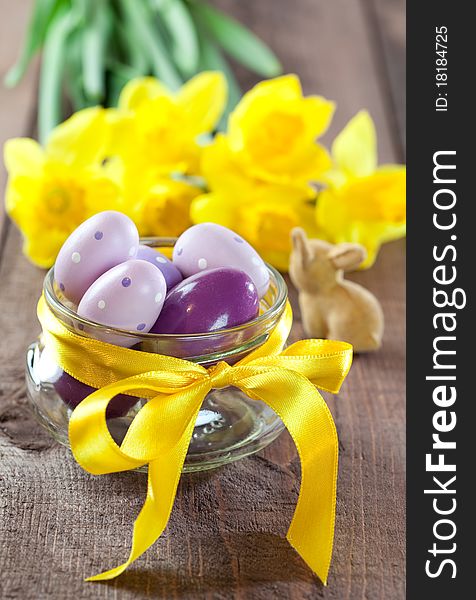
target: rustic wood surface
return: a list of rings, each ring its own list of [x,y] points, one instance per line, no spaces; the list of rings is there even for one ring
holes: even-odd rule
[[[152,598],[268,599],[272,598],[393,599],[404,598],[404,549],[405,527],[404,476],[404,243],[387,244],[373,269],[353,276],[379,296],[387,319],[383,350],[373,355],[358,357],[339,397],[327,398],[341,438],[336,533],[332,568],[328,588],[323,587],[284,539],[297,497],[300,467],[293,444],[286,433],[261,453],[216,471],[182,478],[170,523],[163,537],[123,575],[109,583],[83,583],[83,578],[126,558],[129,549],[131,525],[144,499],[145,477],[135,472],[95,478],[82,472],[66,449],[53,442],[33,421],[26,407],[23,367],[25,349],[39,331],[34,308],[44,274],[22,258],[18,231],[3,218],[1,240],[0,293],[0,599],[57,599],[102,598],[122,600]],[[403,160],[404,90],[404,0],[221,0],[217,3],[247,23],[277,50],[287,71],[301,75],[306,93],[320,93],[337,101],[338,109],[330,137],[361,107],[369,108],[378,126],[381,162]],[[0,140],[33,132],[35,77],[34,71],[16,91],[0,90]],[[30,2],[0,0],[0,73],[1,77],[17,53]],[[256,80],[237,69],[245,87]],[[292,335],[296,339],[302,334],[298,318]]]

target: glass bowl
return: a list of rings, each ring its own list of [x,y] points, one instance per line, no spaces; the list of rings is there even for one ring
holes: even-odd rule
[[[281,274],[267,264],[270,276],[270,288],[261,301],[259,316],[248,323],[235,327],[202,334],[142,334],[107,327],[79,317],[54,282],[52,268],[45,276],[43,291],[47,304],[58,319],[74,333],[99,339],[116,335],[121,339],[133,337],[133,349],[183,358],[208,368],[221,360],[233,364],[264,343],[283,314],[287,298],[287,288]],[[264,403],[251,399],[236,387],[213,390],[206,396],[198,416],[183,470],[187,472],[211,469],[253,454],[268,445],[280,434],[284,427],[278,416]],[[60,368],[52,359],[40,336],[28,348],[26,358],[26,372],[27,394],[36,418],[59,442],[69,447],[68,422],[74,407],[94,389],[74,379]],[[112,400],[106,414],[109,431],[117,443],[121,442],[133,418],[147,400],[119,394]],[[170,256],[175,240],[171,238],[144,238],[141,243],[151,246]]]

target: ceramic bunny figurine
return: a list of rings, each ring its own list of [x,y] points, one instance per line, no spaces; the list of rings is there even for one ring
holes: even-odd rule
[[[359,244],[345,243],[334,245],[318,239],[308,240],[303,229],[295,227],[291,234],[293,247],[290,260],[289,273],[293,283],[299,291],[299,301],[304,328],[308,336],[346,341],[352,344],[355,352],[364,352],[378,349],[381,345],[383,330],[383,315],[381,307],[375,296],[358,284],[343,279],[343,271],[354,270],[367,258],[365,248]]]

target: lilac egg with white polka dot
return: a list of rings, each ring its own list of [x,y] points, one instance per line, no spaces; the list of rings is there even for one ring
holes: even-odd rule
[[[77,312],[79,316],[103,325],[127,330],[136,333],[147,333],[155,323],[161,311],[167,291],[165,279],[161,271],[154,266],[144,260],[132,259],[118,265],[107,271],[96,280],[85,293],[79,304]],[[95,337],[107,342],[122,346],[131,346],[137,343],[137,339],[106,332],[95,332]]]
[[[66,298],[77,304],[87,290],[97,278],[113,267],[131,258],[136,256],[139,244],[139,235],[136,227],[132,220],[124,214],[117,211],[103,211],[91,217],[85,221],[67,238],[59,252],[54,269],[54,279]]]
[[[142,260],[144,260],[156,266],[163,274],[167,285],[167,290],[169,290],[182,281],[183,277],[178,268],[165,256],[160,252],[151,247],[143,245],[139,245],[139,247],[136,258]]]
[[[260,298],[264,296],[269,286],[269,272],[263,260],[250,244],[246,242],[243,238],[228,228],[212,223],[201,223],[188,228],[178,239],[173,250],[173,262],[186,278],[207,269],[222,267],[233,267],[246,273],[251,279],[255,285]]]

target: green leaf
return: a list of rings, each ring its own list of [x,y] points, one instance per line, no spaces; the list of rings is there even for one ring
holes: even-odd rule
[[[179,74],[175,65],[171,59],[161,37],[158,27],[154,28],[153,23],[155,15],[150,6],[141,0],[133,2],[129,0],[120,0],[124,18],[130,22],[130,32],[134,31],[134,36],[136,43],[141,44],[149,56],[153,72],[166,86],[173,90],[178,89],[182,83],[182,79]]]
[[[230,67],[220,51],[215,44],[208,39],[207,36],[201,33],[199,38],[200,42],[200,53],[199,70],[217,70],[223,72],[227,80],[228,88],[228,99],[226,107],[217,128],[222,131],[226,129],[229,114],[234,108],[241,98],[241,90],[237,81]]]
[[[39,140],[44,143],[52,129],[61,121],[62,107],[62,82],[65,64],[64,57],[68,37],[77,22],[77,14],[64,7],[55,17],[51,24],[45,41],[40,75],[39,90],[38,123]]]
[[[83,49],[82,56],[84,76],[84,86],[87,97],[93,102],[98,103],[102,101],[105,95],[105,59],[109,38],[112,28],[112,18],[109,8],[109,0],[89,0],[88,16],[83,33]]]
[[[83,84],[82,57],[82,30],[78,29],[70,34],[65,52],[65,57],[66,61],[65,70],[67,92],[71,101],[74,111],[80,110],[88,106],[88,102],[85,95]]]
[[[111,58],[106,61],[107,69],[114,72],[121,77],[126,81],[128,81],[142,75],[141,73],[138,73],[136,69],[113,58]]]
[[[187,7],[182,0],[167,0],[159,2],[152,2],[152,6],[156,9],[170,36],[171,40],[171,54],[175,63],[181,72],[188,78],[196,72],[199,58],[199,51],[197,35],[193,20]]]
[[[116,40],[119,45],[120,53],[119,60],[126,62],[126,64],[136,71],[137,75],[142,76],[150,74],[150,63],[149,58],[141,44],[137,43],[135,36],[135,29],[131,32],[125,22],[117,18],[115,25],[115,32]]]
[[[282,68],[276,56],[255,34],[235,20],[216,9],[202,2],[190,2],[190,10],[198,22],[202,24],[216,42],[231,56],[246,67],[264,77],[273,77],[278,75],[282,72]]]
[[[20,56],[17,62],[8,72],[4,80],[6,86],[11,87],[17,85],[24,75],[32,58],[41,47],[44,41],[47,31],[55,12],[60,4],[64,4],[63,0],[36,0],[28,26],[24,43]]]
[[[108,90],[107,103],[107,107],[115,107],[117,106],[120,94],[124,86],[129,80],[127,73],[119,65],[112,65],[107,74],[107,92]]]

